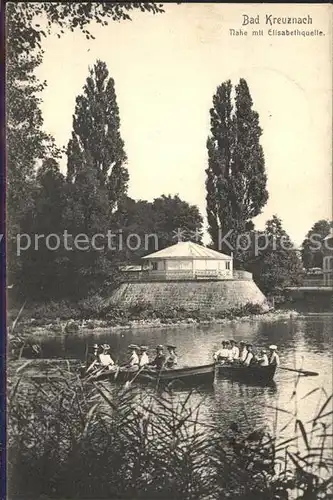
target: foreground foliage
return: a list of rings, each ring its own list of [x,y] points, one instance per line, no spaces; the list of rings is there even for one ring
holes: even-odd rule
[[[201,410],[204,396],[194,392],[175,392],[170,388],[163,392],[157,388],[141,391],[135,386],[113,388],[103,383],[90,384],[82,382],[74,372],[53,368],[42,377],[30,376],[24,365],[10,378],[9,405],[8,459],[9,487],[11,498],[36,498],[45,494],[48,498],[163,499],[231,499],[235,500],[256,499],[330,499],[331,471],[332,460],[327,453],[330,438],[331,398],[326,400],[312,421],[305,425],[295,415],[291,415],[295,428],[292,438],[280,441],[267,429],[255,429],[249,433],[242,433],[235,422],[230,424],[230,435],[224,436],[213,426],[208,425],[202,417]]]

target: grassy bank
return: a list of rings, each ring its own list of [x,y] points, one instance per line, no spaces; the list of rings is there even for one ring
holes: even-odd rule
[[[41,328],[55,332],[64,332],[68,333],[77,331],[82,328],[89,329],[112,328],[117,329],[121,328],[160,327],[171,325],[206,324],[213,322],[223,323],[243,319],[260,318],[264,317],[273,320],[281,317],[285,318],[297,313],[289,311],[268,311],[255,304],[249,304],[244,307],[231,309],[217,314],[194,310],[189,311],[182,308],[175,308],[167,307],[157,310],[151,305],[145,304],[130,308],[109,307],[105,308],[100,305],[100,309],[94,302],[94,307],[89,303],[78,304],[74,305],[66,302],[56,303],[45,304],[38,304],[29,307],[24,310],[16,327],[16,331],[21,333]],[[9,316],[9,326],[13,321],[19,311],[12,309]]]
[[[294,431],[290,439],[282,441],[276,438],[273,429],[253,429],[245,434],[239,431],[237,422],[230,422],[229,435],[221,435],[215,427],[208,424],[201,416],[202,399],[192,393],[176,393],[170,389],[164,392],[153,390],[143,392],[134,387],[112,389],[107,384],[99,383],[91,384],[82,382],[75,373],[56,367],[43,382],[34,380],[22,366],[18,372],[9,374],[8,468],[10,499],[35,498],[97,499],[137,499],[212,500],[227,499],[236,500],[329,499],[330,495],[332,458],[327,449],[331,442],[331,398],[327,399],[310,422],[302,424],[296,414],[290,415]]]

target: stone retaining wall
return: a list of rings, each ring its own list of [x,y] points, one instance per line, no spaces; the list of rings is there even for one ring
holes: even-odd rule
[[[222,280],[220,281],[207,281],[155,282],[143,283],[137,282],[121,284],[108,300],[109,304],[128,307],[147,304],[151,305],[157,309],[168,307],[181,307],[188,311],[199,310],[206,312],[226,311],[229,309],[241,308],[248,304],[254,304],[262,306],[263,310],[268,310],[268,305],[265,297],[254,282],[250,280]]]

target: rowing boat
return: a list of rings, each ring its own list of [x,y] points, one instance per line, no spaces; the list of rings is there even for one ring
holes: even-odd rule
[[[276,371],[276,366],[274,365],[265,366],[253,365],[247,366],[235,364],[217,364],[217,372],[219,376],[247,383],[251,383],[266,384],[270,383],[273,379]]]
[[[215,364],[214,364],[196,366],[172,369],[164,369],[160,371],[148,368],[138,372],[126,370],[109,370],[91,377],[91,380],[106,380],[122,382],[134,380],[140,382],[147,383],[152,382],[164,384],[171,382],[178,381],[186,385],[196,386],[203,385],[213,385],[215,376]]]

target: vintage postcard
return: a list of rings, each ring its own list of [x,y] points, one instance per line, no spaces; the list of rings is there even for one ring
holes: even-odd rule
[[[6,232],[1,234],[1,243],[6,250],[6,309],[7,404],[6,455],[6,497],[10,500],[132,499],[161,500],[332,499],[332,341],[333,251],[332,182],[332,5],[326,4],[133,3],[117,2],[12,2],[3,5],[6,34]]]

